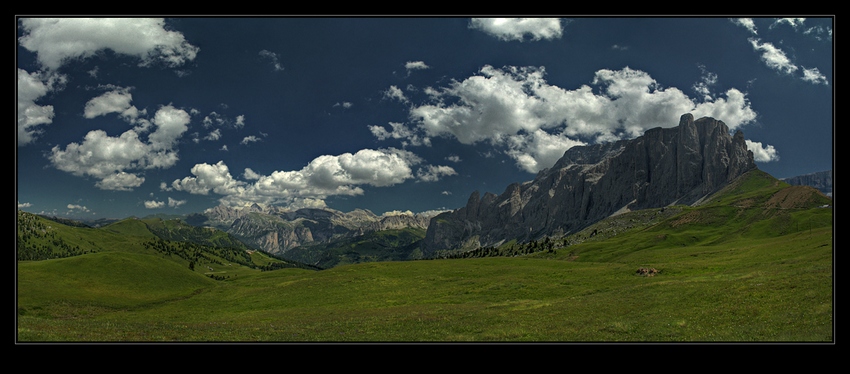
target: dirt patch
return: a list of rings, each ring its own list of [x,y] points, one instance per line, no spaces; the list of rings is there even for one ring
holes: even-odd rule
[[[781,190],[776,193],[765,203],[765,207],[769,208],[790,209],[811,207],[817,200],[817,196],[821,194],[819,191],[812,187],[808,186],[791,186]]]
[[[699,211],[690,211],[692,212],[687,212],[683,214],[678,218],[670,223],[671,227],[676,227],[687,224],[695,223],[699,223],[702,218],[702,213]]]

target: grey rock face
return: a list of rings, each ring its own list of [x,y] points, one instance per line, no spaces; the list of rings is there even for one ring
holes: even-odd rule
[[[511,185],[500,195],[473,192],[466,206],[437,216],[432,219],[422,246],[423,252],[427,257],[439,250],[463,249],[496,245],[512,239],[523,241],[532,240],[545,236],[571,233],[623,209],[642,209],[677,204],[694,204],[745,172],[756,168],[752,152],[747,150],[741,131],[730,137],[728,128],[723,122],[707,117],[695,121],[691,114],[684,114],[677,127],[649,129],[639,138],[589,146],[572,147],[551,169],[542,170],[533,181]]]
[[[209,209],[202,215],[207,219],[200,224],[216,227],[237,237],[245,243],[271,254],[282,254],[293,248],[309,244],[327,243],[336,240],[364,235],[370,232],[393,229],[401,229],[409,227],[426,229],[433,215],[419,214],[406,214],[379,216],[367,210],[359,209],[346,213],[330,209],[307,208],[295,210],[284,210],[275,206],[262,207],[255,204],[247,208],[239,209],[220,206]]]

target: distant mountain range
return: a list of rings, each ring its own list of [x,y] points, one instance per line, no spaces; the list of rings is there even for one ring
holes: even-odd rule
[[[287,252],[295,248],[304,246],[326,244],[341,240],[360,237],[370,233],[389,230],[421,229],[420,240],[429,224],[431,218],[439,212],[413,214],[409,212],[386,214],[379,216],[368,210],[359,209],[346,213],[330,209],[307,208],[295,210],[288,210],[274,206],[262,206],[255,204],[250,207],[241,209],[222,206],[218,206],[197,214],[192,214],[186,217],[186,222],[192,225],[214,227],[235,236],[247,244],[270,254],[287,257]]]
[[[832,196],[833,184],[833,179],[832,170],[827,170],[798,176],[780,179],[791,185],[802,185],[814,187],[823,193],[828,196]]]

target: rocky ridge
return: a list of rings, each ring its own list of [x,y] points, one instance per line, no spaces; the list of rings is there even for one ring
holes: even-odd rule
[[[833,177],[832,170],[828,170],[826,171],[817,172],[781,179],[787,183],[793,185],[811,186],[828,196],[832,196],[832,191]]]
[[[473,192],[465,207],[433,217],[422,244],[423,255],[428,256],[441,250],[472,249],[482,246],[495,246],[513,239],[524,241],[573,233],[599,220],[621,211],[661,207],[673,204],[695,204],[745,172],[756,168],[752,152],[747,150],[742,131],[730,136],[728,127],[721,121],[706,117],[695,120],[692,114],[683,114],[677,127],[650,129],[638,138],[588,146],[573,147],[551,168],[540,171],[533,181],[511,184],[501,195]]]
[[[202,214],[196,214],[187,218],[187,222],[195,225],[215,227],[235,236],[251,246],[272,254],[281,255],[293,248],[307,245],[328,243],[337,240],[361,236],[375,231],[403,229],[408,227],[426,229],[435,213],[375,215],[372,211],[359,209],[346,213],[331,209],[309,208],[291,210],[275,206],[262,206],[255,204],[249,207],[239,208],[220,206],[208,209]]]

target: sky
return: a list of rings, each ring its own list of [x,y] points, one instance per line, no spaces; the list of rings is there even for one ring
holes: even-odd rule
[[[472,191],[500,193],[511,183],[532,180],[540,170],[553,166],[568,148],[637,137],[650,128],[676,126],[682,113],[712,117],[726,123],[732,133],[741,129],[759,168],[780,179],[834,168],[834,67],[833,16],[801,18],[649,17],[482,18],[456,17],[335,17],[17,18],[17,64],[16,207],[29,212],[82,219],[196,213],[218,205],[241,207],[255,203],[293,208],[320,207],[344,211],[367,209],[377,214],[454,209],[465,205]]]

